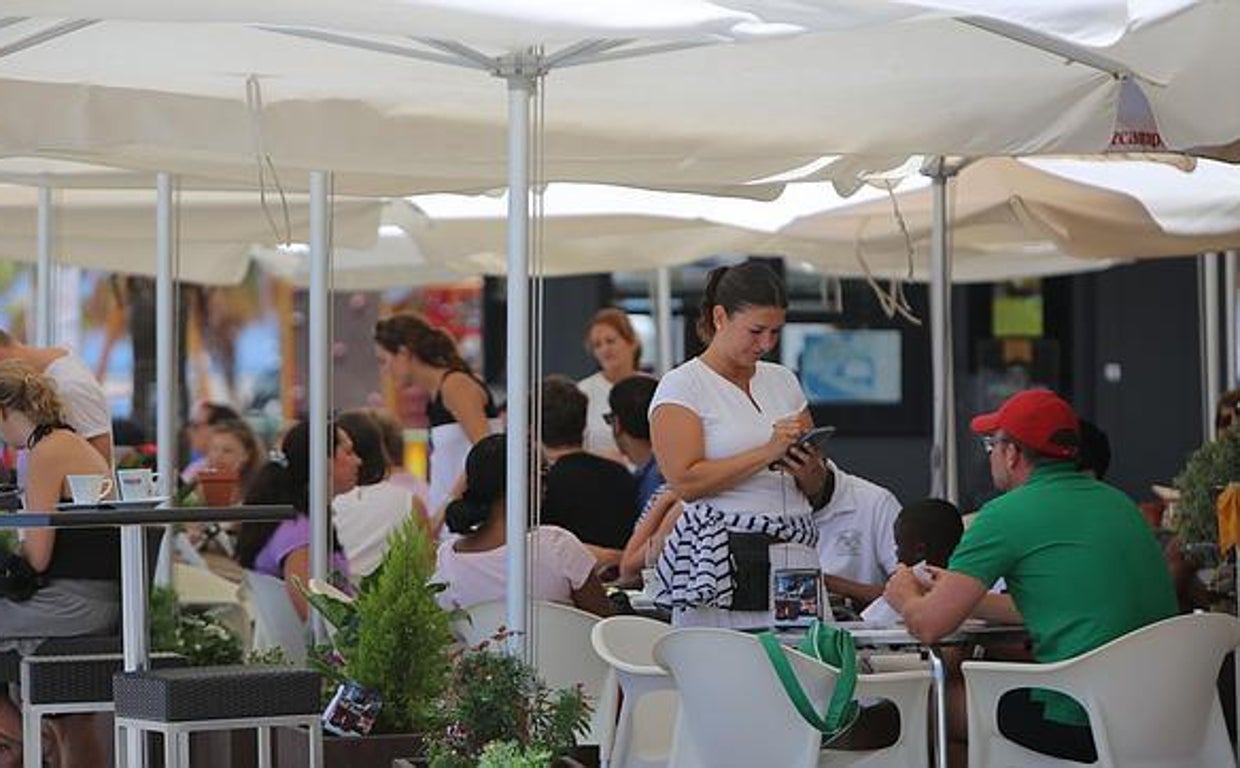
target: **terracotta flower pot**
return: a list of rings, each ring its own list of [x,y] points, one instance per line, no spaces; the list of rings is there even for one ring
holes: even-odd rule
[[[240,479],[237,473],[211,469],[204,469],[197,474],[197,484],[203,501],[207,506],[220,507],[235,505],[241,501],[241,492]]]

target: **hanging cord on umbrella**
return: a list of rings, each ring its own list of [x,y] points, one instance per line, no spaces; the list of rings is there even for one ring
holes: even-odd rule
[[[922,326],[922,321],[916,315],[905,293],[905,284],[913,278],[914,272],[915,247],[892,183],[882,183],[883,187],[887,193],[891,202],[895,219],[900,229],[905,246],[907,265],[906,274],[902,277],[893,277],[886,289],[879,283],[863,254],[861,233],[855,238],[854,255],[862,269],[867,283],[878,299],[881,309],[888,318],[893,318],[898,314],[913,325]]]
[[[534,393],[534,406],[531,418],[534,445],[542,447],[542,382],[544,363],[543,347],[545,326],[544,317],[545,295],[544,210],[545,149],[544,134],[545,108],[544,81],[540,75],[532,81],[535,89],[530,130],[530,187],[532,194],[530,199],[528,237],[530,275],[532,279],[532,303],[533,331],[531,335],[532,357],[530,391]],[[540,459],[531,479],[530,518],[535,529],[541,524],[541,501],[543,497],[543,476]],[[527,585],[534,583],[533,575],[538,569],[539,547],[527,547]],[[527,660],[531,662],[538,657],[538,645],[541,639],[537,632],[528,632],[526,646]],[[532,618],[535,598],[528,588],[526,593]],[[537,48],[534,53],[536,60],[541,61],[544,50]]]
[[[257,76],[252,74],[246,78],[246,104],[257,168],[257,177],[260,206],[271,230],[277,241],[287,246],[292,244],[291,216],[286,195],[281,184],[273,161],[266,147],[263,126],[263,108],[261,84]],[[279,195],[284,228],[282,232],[271,210],[267,198],[268,173],[275,190]]]

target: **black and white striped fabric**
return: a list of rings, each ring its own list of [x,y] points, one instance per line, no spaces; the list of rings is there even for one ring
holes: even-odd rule
[[[723,512],[703,503],[687,504],[684,512],[669,535],[657,565],[658,589],[654,599],[655,605],[665,610],[711,607],[729,609],[732,603],[734,563],[730,553],[728,532],[762,533],[784,542],[816,547],[818,535],[812,515],[796,516],[781,516],[762,513],[750,514]]]

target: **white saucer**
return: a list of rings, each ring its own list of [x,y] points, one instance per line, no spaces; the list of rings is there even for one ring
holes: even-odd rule
[[[104,500],[94,504],[81,504],[70,502],[58,504],[57,509],[62,511],[107,509],[122,510],[136,510],[153,509],[168,502],[171,497],[165,496],[157,496],[144,499],[118,500]]]

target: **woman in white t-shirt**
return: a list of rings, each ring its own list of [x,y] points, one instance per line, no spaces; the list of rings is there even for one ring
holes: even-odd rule
[[[348,434],[360,462],[356,487],[334,498],[331,506],[333,520],[338,540],[348,561],[352,578],[358,582],[379,567],[387,553],[389,537],[412,516],[429,530],[429,523],[424,506],[409,489],[391,481],[388,457],[383,444],[383,433],[375,417],[365,409],[355,409],[343,412],[337,420],[337,426]]]
[[[506,472],[505,461],[506,437],[502,433],[484,438],[473,446],[466,461],[464,494],[447,506],[446,523],[451,532],[460,535],[442,543],[438,551],[436,572],[431,581],[447,585],[438,596],[439,603],[446,611],[504,598],[507,591],[505,510]],[[556,526],[539,526],[530,532],[527,551],[533,567],[529,584],[529,595],[536,599],[568,604],[601,616],[610,614],[610,603],[595,572],[596,559],[572,533]]]
[[[686,508],[669,536],[658,565],[660,587],[655,603],[671,609],[676,626],[758,627],[771,624],[769,568],[817,569],[816,528],[811,514],[831,497],[831,480],[819,451],[795,442],[812,424],[805,397],[793,372],[760,359],[774,348],[785,320],[787,301],[783,284],[773,271],[756,261],[711,271],[702,301],[698,333],[708,345],[702,354],[664,375],[650,405],[652,444],[659,466],[670,485],[683,500]]]
[[[641,344],[627,315],[623,310],[613,307],[600,310],[594,315],[587,329],[585,342],[588,350],[598,363],[601,370],[577,383],[578,387],[588,398],[587,418],[584,447],[591,452],[622,463],[627,463],[616,442],[611,428],[603,418],[610,411],[609,394],[614,384],[639,372]]]

